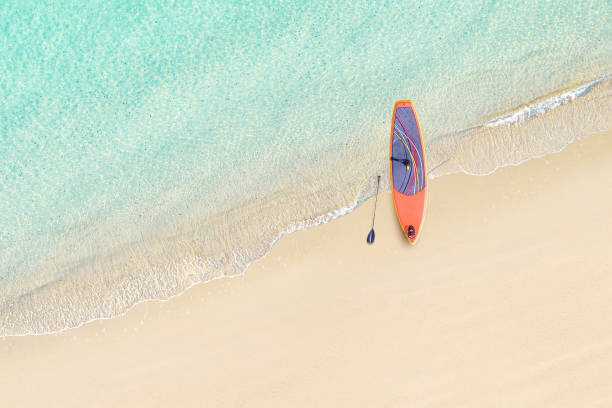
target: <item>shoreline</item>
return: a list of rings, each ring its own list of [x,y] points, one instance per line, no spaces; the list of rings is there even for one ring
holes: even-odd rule
[[[193,287],[168,301],[139,303],[121,317],[96,321],[55,335],[6,337],[0,341],[0,383],[6,391],[0,398],[11,406],[55,400],[70,406],[147,405],[193,405],[205,402],[218,406],[254,405],[439,406],[508,404],[515,406],[572,406],[610,402],[611,391],[602,373],[612,369],[612,320],[607,295],[612,287],[606,244],[611,224],[606,203],[612,198],[612,184],[605,176],[610,168],[611,132],[576,141],[562,152],[501,169],[485,178],[456,174],[429,180],[429,208],[420,242],[412,249],[396,225],[390,192],[380,193],[376,223],[377,241],[371,248],[365,242],[373,205],[371,199],[347,215],[318,226],[284,235],[265,257],[253,263],[246,274]],[[585,209],[580,223],[565,221],[576,209]],[[35,383],[39,393],[25,392]],[[567,233],[578,234],[574,241],[565,237]]]
[[[46,335],[76,328],[97,320],[112,319],[128,312],[137,304],[153,301],[166,301],[182,294],[195,285],[226,277],[240,276],[255,262],[266,256],[280,238],[295,231],[329,222],[362,205],[366,197],[374,194],[374,184],[357,182],[347,185],[337,171],[327,167],[307,172],[298,188],[282,190],[236,207],[214,217],[202,218],[200,212],[202,203],[181,215],[176,223],[166,222],[159,227],[154,239],[147,235],[72,264],[46,265],[55,267],[55,274],[64,267],[73,272],[46,283],[35,290],[18,294],[25,286],[14,285],[6,290],[15,294],[2,300],[14,306],[1,309],[0,321],[6,329],[0,329],[0,336]],[[609,75],[579,86],[565,89],[525,104],[490,121],[434,141],[429,146],[430,179],[458,173],[488,175],[501,168],[520,165],[533,159],[555,154],[582,139],[581,134],[612,128],[612,100],[609,96],[612,83]],[[362,157],[367,163],[353,169],[355,180],[369,179],[365,172],[382,173],[383,192],[388,180],[386,168],[373,170],[374,163],[384,163],[383,158],[367,151],[368,143],[355,147],[351,154],[341,150],[328,158],[331,164],[343,159],[343,155]],[[57,243],[58,253],[71,249],[70,245]],[[43,279],[46,275],[40,271],[32,275]],[[96,248],[94,236],[87,248]],[[46,304],[55,304],[55,308],[46,309]],[[317,180],[326,180],[324,186]],[[485,163],[480,167],[473,162]]]
[[[25,283],[8,286],[7,292],[14,292],[12,297],[7,296],[2,302],[12,304],[12,308],[3,308],[0,314],[0,336],[45,335],[76,328],[97,320],[111,319],[126,313],[138,304],[151,301],[166,301],[180,295],[193,286],[222,278],[242,275],[251,264],[266,256],[280,238],[295,231],[320,225],[359,207],[374,190],[368,174],[380,173],[382,186],[388,184],[387,168],[372,169],[385,161],[371,142],[358,145],[349,153],[343,150],[330,153],[326,166],[305,171],[301,184],[232,208],[213,217],[201,217],[202,202],[185,212],[174,223],[167,220],[151,229],[151,234],[139,235],[139,228],[126,229],[133,240],[97,253],[90,252],[104,242],[100,235],[88,236],[88,256],[75,263],[61,264],[47,263],[45,268],[54,268],[55,280],[44,283],[49,277],[42,266],[32,275],[43,280],[31,279],[30,284],[39,288],[26,292]],[[579,139],[581,134],[612,127],[611,116],[605,114],[612,106],[608,95],[612,82],[608,75],[580,86],[564,89],[500,115],[496,119],[434,141],[429,146],[430,179],[459,172],[470,174],[489,174],[502,166],[514,166],[561,151]],[[345,155],[364,158],[358,167],[343,170],[355,176],[350,186],[332,164],[346,159]],[[69,254],[72,248],[68,241],[56,244],[58,254]],[[473,162],[488,163],[479,171]],[[563,132],[557,130],[555,123],[563,123]],[[55,308],[45,308],[49,304],[55,304]]]

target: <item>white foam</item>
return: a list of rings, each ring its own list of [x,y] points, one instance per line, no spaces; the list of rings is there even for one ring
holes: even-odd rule
[[[528,104],[513,112],[485,123],[481,126],[491,127],[512,124],[520,124],[533,118],[544,114],[556,108],[571,102],[578,98],[583,96],[602,83],[609,80],[611,76],[606,76],[587,84],[553,96],[546,99]]]

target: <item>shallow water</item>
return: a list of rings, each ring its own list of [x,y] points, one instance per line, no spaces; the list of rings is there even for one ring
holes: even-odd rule
[[[264,255],[281,234],[330,220],[353,209],[374,192],[377,174],[383,174],[386,189],[388,140],[393,103],[401,98],[415,101],[434,176],[460,171],[484,175],[499,167],[557,151],[570,142],[610,127],[610,70],[612,63],[612,9],[608,1],[418,2],[309,2],[307,6],[281,2],[176,2],[162,6],[122,0],[94,6],[71,1],[52,5],[10,0],[0,5],[0,230],[0,335],[37,334],[77,326],[91,319],[117,316],[139,301],[172,297],[195,283],[242,273],[250,263]]]

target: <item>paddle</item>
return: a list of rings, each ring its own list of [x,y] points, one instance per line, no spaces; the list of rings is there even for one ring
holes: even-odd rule
[[[380,174],[378,177],[376,194],[375,205],[372,223],[372,227],[367,237],[367,243],[369,244],[373,244],[375,239],[375,235],[374,226],[375,217],[377,201],[378,193],[379,189],[380,179]]]

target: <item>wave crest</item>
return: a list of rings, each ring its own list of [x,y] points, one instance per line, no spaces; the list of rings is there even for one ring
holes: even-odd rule
[[[556,93],[522,106],[511,112],[479,125],[437,138],[428,146],[429,160],[432,165],[429,173],[432,178],[460,172],[473,175],[487,175],[502,167],[519,164],[531,159],[560,151],[573,142],[593,134],[609,130],[612,122],[612,81],[609,75],[572,89]]]

